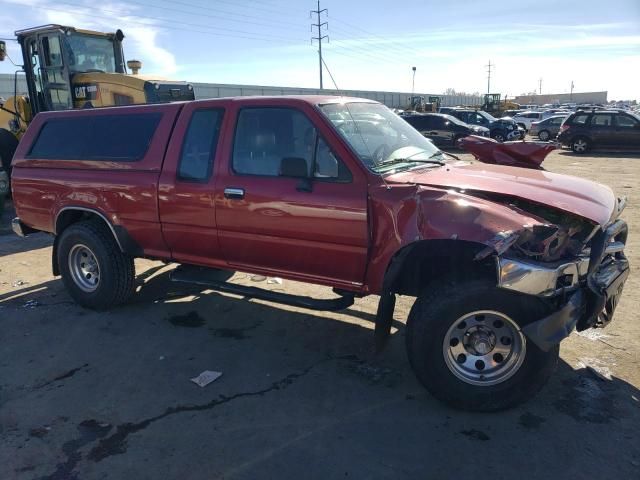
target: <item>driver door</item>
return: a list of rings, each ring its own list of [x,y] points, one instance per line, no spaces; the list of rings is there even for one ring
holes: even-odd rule
[[[368,236],[367,211],[367,187],[365,179],[351,172],[316,125],[311,120],[312,116],[296,108],[257,103],[238,109],[230,123],[235,129],[226,148],[227,165],[222,165],[216,185],[215,204],[219,243],[224,257],[233,269],[285,276],[354,289],[362,284],[367,262]],[[306,178],[283,177],[283,159],[306,161]]]

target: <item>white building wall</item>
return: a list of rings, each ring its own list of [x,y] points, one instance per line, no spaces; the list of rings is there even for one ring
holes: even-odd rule
[[[332,89],[297,88],[287,87],[202,83],[193,83],[196,99],[215,98],[237,96],[252,96],[305,95],[343,95],[370,99],[378,101],[390,107],[405,108],[408,104],[411,93],[407,92],[374,91],[356,90],[343,90],[339,92]],[[441,99],[441,106],[472,105],[478,105],[483,103],[482,97],[438,95]],[[0,96],[6,99],[14,95],[14,74],[0,74]],[[27,92],[27,86],[23,74],[18,74],[18,93],[23,94]],[[429,96],[437,95],[432,93],[420,93],[416,92],[415,95],[423,95],[427,101]]]

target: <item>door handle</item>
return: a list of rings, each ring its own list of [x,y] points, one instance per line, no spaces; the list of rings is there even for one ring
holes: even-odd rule
[[[229,187],[224,189],[224,197],[228,199],[243,199],[245,193],[244,189],[240,188],[235,188]]]

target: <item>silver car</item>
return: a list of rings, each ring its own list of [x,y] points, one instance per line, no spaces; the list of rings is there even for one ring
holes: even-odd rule
[[[568,115],[556,115],[540,121],[532,123],[529,132],[530,136],[538,136],[539,139],[543,141],[548,141],[554,139],[557,135],[563,122]]]

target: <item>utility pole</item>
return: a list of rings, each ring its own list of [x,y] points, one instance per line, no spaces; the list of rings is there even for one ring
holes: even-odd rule
[[[574,83],[572,79],[570,89],[570,101],[572,101],[572,95],[574,87]]]
[[[416,68],[414,65],[412,68],[413,73],[412,86],[412,96],[414,96],[415,88],[415,80]]]
[[[322,13],[328,14],[328,9],[320,9],[320,0],[317,0],[317,10],[312,10],[310,14],[316,14],[317,18],[317,23],[312,25],[312,31],[315,26],[317,29],[317,37],[312,37],[311,41],[316,40],[318,41],[319,68],[320,89],[323,89],[323,71],[322,48],[322,43],[323,39],[329,39],[328,35],[322,35],[321,32],[323,26],[328,30],[328,22],[320,22]]]
[[[539,93],[541,96],[542,92],[542,80],[544,79],[540,78],[539,81]]]
[[[492,67],[495,67],[495,64],[492,65],[490,59],[488,65],[486,65],[488,74],[487,81],[487,94],[491,93],[490,92],[490,87],[491,71]]]

